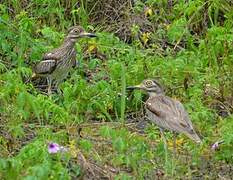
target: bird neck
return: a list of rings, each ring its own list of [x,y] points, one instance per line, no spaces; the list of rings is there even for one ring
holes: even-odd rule
[[[165,94],[161,91],[162,92],[147,91],[149,92],[147,92],[150,98],[153,97]]]
[[[75,46],[76,40],[72,39],[68,37],[66,37],[64,41],[63,46],[69,48],[73,48]]]

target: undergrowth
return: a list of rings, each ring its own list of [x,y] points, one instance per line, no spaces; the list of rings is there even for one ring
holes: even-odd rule
[[[5,1],[0,4],[0,123],[0,179],[61,179],[101,177],[120,179],[150,179],[175,177],[179,179],[187,175],[187,179],[203,177],[213,179],[221,177],[227,178],[232,177],[233,118],[232,114],[233,104],[233,7],[231,1],[216,0],[210,1],[199,0],[191,1],[177,1],[151,0],[122,3],[122,7],[117,10],[118,1],[102,2],[104,6],[100,6],[101,1],[63,1],[55,0],[16,1]],[[141,133],[137,126],[137,121],[144,120],[143,103],[148,96],[139,92],[126,92],[126,86],[137,84],[147,78],[156,78],[164,85],[167,95],[179,100],[183,103],[191,118],[196,130],[203,140],[202,145],[197,145],[182,135],[178,136],[177,144],[178,152],[176,160],[172,156],[172,133],[166,132],[169,148],[169,158],[166,167],[163,145],[158,128],[148,123]],[[42,54],[60,45],[69,26],[78,24],[82,25],[88,31],[95,31],[98,38],[89,40],[84,39],[76,44],[78,65],[60,86],[62,94],[57,93],[47,96],[30,82],[32,71],[31,67],[42,58]],[[51,142],[56,142],[71,149],[69,153],[55,154],[48,154],[47,145]],[[214,142],[224,140],[216,151],[211,150],[211,146]],[[109,14],[109,6],[114,10],[114,17],[110,18],[103,17]]]

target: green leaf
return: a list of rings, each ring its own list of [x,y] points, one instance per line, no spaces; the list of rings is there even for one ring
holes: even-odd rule
[[[101,130],[99,131],[101,136],[105,137],[106,138],[110,138],[112,136],[112,132],[113,132],[112,128],[108,126],[103,126],[99,129]]]
[[[91,142],[92,141],[86,140],[82,140],[84,139],[80,140],[79,144],[80,148],[88,152],[92,149],[93,145]]]
[[[113,141],[113,146],[117,151],[122,152],[126,149],[127,145],[125,141],[120,137],[119,137],[114,140]]]

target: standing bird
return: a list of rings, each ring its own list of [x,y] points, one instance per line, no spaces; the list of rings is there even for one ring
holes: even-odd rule
[[[163,89],[159,83],[157,81],[148,79],[150,80],[144,80],[140,85],[128,87],[127,89],[141,89],[146,91],[149,95],[149,97],[145,104],[148,119],[154,123],[159,126],[166,148],[167,148],[166,141],[163,131],[165,129],[169,130],[176,133],[182,133],[184,134],[197,143],[201,143],[201,140],[195,131],[189,118],[188,114],[185,110],[183,106],[180,102],[169,97],[164,95],[164,93]],[[175,148],[175,137],[174,139],[174,150]]]
[[[37,63],[33,69],[33,73],[32,77],[45,77],[47,78],[48,88],[48,94],[51,94],[51,91],[52,83],[55,82],[55,87],[58,88],[58,86],[66,77],[72,68],[76,66],[76,53],[75,44],[79,38],[86,37],[96,37],[96,35],[94,34],[85,32],[83,28],[80,26],[74,26],[69,29],[64,41],[63,44],[59,47],[43,55],[42,62],[41,60],[38,64]]]

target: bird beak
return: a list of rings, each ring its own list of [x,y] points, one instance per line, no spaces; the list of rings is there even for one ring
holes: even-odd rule
[[[129,90],[140,89],[143,89],[143,86],[140,84],[135,86],[130,86],[125,89]]]
[[[86,32],[81,32],[83,33],[79,34],[79,37],[92,37],[90,38],[94,37],[97,37],[95,34]]]

